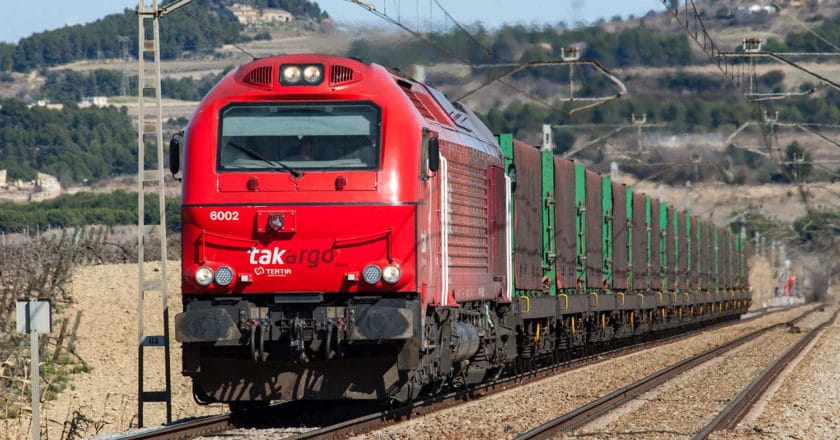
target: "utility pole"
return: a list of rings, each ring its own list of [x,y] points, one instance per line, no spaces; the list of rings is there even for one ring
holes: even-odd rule
[[[641,117],[638,120],[635,113],[631,114],[631,123],[637,127],[637,152],[641,158],[642,150],[642,129],[646,122],[646,113],[643,113]]]
[[[542,131],[543,134],[542,139],[542,144],[541,151],[553,151],[553,144],[551,126],[550,124],[542,124]]]
[[[144,426],[144,402],[158,402],[166,404],[166,423],[170,424],[172,420],[169,321],[169,308],[167,288],[167,253],[165,201],[164,157],[163,153],[161,75],[159,21],[161,17],[191,2],[191,0],[179,0],[158,8],[158,0],[152,0],[150,5],[144,0],[140,0],[137,12],[139,21],[138,34],[138,232],[138,406],[137,420],[139,428]],[[146,347],[163,349],[164,386],[162,390],[148,391],[144,390],[144,351]],[[159,292],[158,298],[162,308],[162,326],[160,334],[146,335],[144,320],[147,308],[145,295],[153,292]],[[145,197],[146,185],[156,186],[159,210],[159,225],[145,224]],[[160,245],[161,270],[151,278],[146,278],[144,245],[156,242]],[[151,169],[145,167],[146,137],[155,144],[156,167]],[[146,56],[152,59],[149,67],[146,63]]]
[[[130,38],[122,35],[118,35],[118,41],[120,41],[122,45],[122,57],[123,65],[121,83],[120,92],[120,96],[128,96],[129,92],[129,77],[128,73],[129,67],[129,46]]]
[[[685,186],[686,190],[685,191],[685,207],[684,207],[686,211],[690,211],[691,209],[691,201],[692,185],[690,180],[687,180]]]

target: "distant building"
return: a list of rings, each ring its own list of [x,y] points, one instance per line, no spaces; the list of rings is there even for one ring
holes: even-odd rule
[[[42,173],[37,173],[37,178],[33,181],[27,181],[17,180],[11,183],[7,182],[7,170],[0,170],[0,201],[6,201],[18,203],[34,202],[48,200],[60,196],[62,191],[60,183],[56,177]]]
[[[45,100],[41,99],[29,104],[27,108],[41,107],[53,110],[62,110],[64,105],[60,103],[56,104],[52,104],[49,100]]]
[[[777,11],[774,6],[754,4],[745,9],[751,14],[758,14],[762,13],[769,14],[775,14]]]
[[[259,10],[250,5],[246,5],[238,3],[235,3],[227,7],[228,11],[242,24],[246,26],[250,26],[259,27],[263,25],[271,25],[281,23],[289,22],[294,19],[293,15],[287,11],[280,9],[267,9]]]
[[[293,20],[292,14],[287,11],[280,9],[265,9],[262,15],[262,19],[264,23],[278,23],[289,22]]]
[[[108,105],[108,98],[104,96],[96,96],[92,97],[82,97],[79,103],[80,107],[86,107],[91,106],[104,107]]]

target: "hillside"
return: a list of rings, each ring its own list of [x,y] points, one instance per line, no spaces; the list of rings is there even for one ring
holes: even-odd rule
[[[513,132],[519,138],[534,144],[540,143],[542,123],[552,124],[556,150],[595,169],[606,174],[614,167],[646,185],[673,185],[678,193],[688,181],[699,198],[705,187],[739,191],[733,184],[802,182],[819,187],[839,177],[840,150],[833,140],[840,132],[835,122],[840,115],[840,95],[829,87],[818,88],[809,96],[758,102],[755,108],[729,83],[667,13],[654,13],[628,20],[611,20],[596,27],[577,29],[530,29],[520,25],[476,31],[481,41],[499,57],[522,60],[556,56],[564,44],[574,44],[607,58],[598,60],[628,88],[625,96],[573,114],[569,113],[576,104],[570,98],[612,97],[616,88],[583,65],[572,70],[565,66],[510,77],[511,86],[493,84],[464,99],[497,132]],[[453,99],[484,84],[485,75],[393,28],[361,29],[343,26],[339,16],[333,20],[307,21],[242,31],[242,42],[217,46],[210,57],[191,54],[161,63],[164,79],[181,82],[204,81],[252,58],[279,53],[313,52],[374,54],[374,58],[421,76]],[[827,24],[840,8],[840,1],[822,1],[817,8],[787,7],[774,14],[747,14],[737,10],[752,3],[747,1],[697,1],[707,27],[721,49],[735,50],[746,35],[783,42]],[[117,73],[135,71],[136,64],[119,59],[105,58],[55,66],[41,72],[13,73],[0,89],[0,97],[32,98],[43,92],[50,75],[70,71],[86,75],[104,70]],[[754,66],[756,91],[794,91],[815,77],[777,63],[757,62]],[[836,209],[839,205],[825,192],[813,191],[802,208],[785,209],[781,201],[767,205],[768,216],[789,227],[812,208]],[[164,99],[166,134],[182,128],[198,104],[194,100]],[[833,57],[800,61],[799,67],[839,83],[840,67]],[[435,37],[440,44],[459,48],[466,56],[481,59],[483,51],[453,30]],[[136,118],[136,97],[109,95],[108,104],[125,109],[133,126]],[[669,62],[642,56],[651,50],[674,51],[688,61]],[[755,119],[761,111],[778,119],[761,129]],[[427,60],[421,71],[409,62]],[[130,139],[122,146],[127,152],[135,147]],[[258,32],[270,34],[268,38],[252,39]],[[796,185],[783,192],[798,195]],[[742,210],[744,205],[735,203],[730,211]]]
[[[514,25],[479,35],[496,53],[515,59],[556,54],[569,40],[588,48],[621,48],[623,55],[609,55],[617,65],[604,65],[628,88],[626,96],[571,115],[569,97],[610,96],[616,89],[582,65],[571,72],[564,66],[538,73],[528,72],[509,78],[514,88],[495,83],[464,99],[498,132],[513,132],[519,138],[535,144],[540,142],[542,123],[552,124],[557,151],[584,163],[605,174],[615,167],[637,179],[682,187],[689,180],[698,194],[704,185],[731,188],[725,184],[785,183],[800,179],[815,185],[835,179],[840,152],[833,140],[840,132],[834,123],[838,116],[838,94],[825,86],[809,96],[758,103],[769,114],[779,113],[776,123],[760,130],[754,109],[705,57],[666,13],[650,14],[643,17],[601,23],[602,28],[568,29],[530,29]],[[178,81],[201,81],[255,58],[277,53],[320,52],[343,54],[367,50],[387,58],[396,53],[409,54],[409,59],[446,60],[423,66],[422,74],[411,65],[398,65],[411,74],[421,75],[453,99],[482,85],[485,75],[424,46],[414,38],[393,28],[361,29],[342,26],[338,16],[334,20],[300,22],[260,29],[271,37],[218,46],[211,57],[189,57],[162,62],[163,78]],[[760,31],[762,37],[782,40],[808,26],[815,29],[840,7],[840,1],[823,1],[817,10],[788,7],[772,15],[738,15],[737,9],[748,1],[697,1],[698,8],[705,11],[705,23],[720,46],[734,51],[744,36]],[[691,61],[684,65],[649,65],[636,61],[644,49],[642,39],[623,46],[616,36],[639,38],[657,34],[652,47],[685,46],[691,53]],[[756,89],[772,87],[782,91],[795,90],[813,77],[775,63],[755,63]],[[46,69],[47,76],[68,71],[89,74],[99,71],[134,72],[136,64],[113,58],[75,62]],[[46,76],[36,72],[12,75],[13,82],[0,87],[0,96],[24,98],[42,94]],[[198,104],[194,100],[164,99],[166,134],[182,128]],[[832,57],[815,61],[802,61],[800,66],[818,75],[840,82],[840,70]],[[129,96],[107,96],[109,105],[125,109],[133,125],[136,118],[136,98]],[[815,192],[808,206],[836,209],[836,205]],[[465,44],[463,35],[456,32],[439,36],[441,44]],[[789,226],[805,210],[786,210],[789,214],[779,221]],[[544,105],[521,91],[555,104]],[[804,167],[795,163],[804,154],[808,164]],[[257,33],[253,30],[243,32],[246,41]],[[135,146],[130,140],[122,147],[129,151]],[[796,193],[795,186],[786,192]]]
[[[767,152],[766,139],[755,125],[739,132],[739,126],[758,117],[746,102],[666,13],[651,13],[641,18],[603,22],[601,28],[566,29],[529,29],[519,25],[493,30],[477,30],[479,38],[498,60],[556,58],[565,44],[581,47],[614,74],[627,87],[627,94],[618,99],[571,115],[569,111],[589,99],[613,97],[617,89],[584,65],[570,71],[566,66],[527,70],[506,80],[511,86],[492,84],[465,99],[479,114],[500,113],[487,121],[495,132],[512,132],[519,138],[537,144],[543,123],[553,124],[558,151],[576,149],[619,127],[614,134],[575,156],[605,172],[613,160],[628,170],[639,168],[622,157],[643,145],[642,165],[662,162],[658,139],[699,132],[711,134],[700,146],[691,145],[719,164],[734,161],[726,154],[727,141],[738,146]],[[414,63],[425,63],[422,76],[453,99],[486,83],[486,77],[390,26],[379,29],[347,28],[337,21],[299,21],[241,32],[242,42],[217,46],[207,57],[188,53],[176,60],[165,60],[161,68],[165,81],[204,81],[252,58],[279,53],[310,52],[354,54],[414,73]],[[817,9],[786,7],[777,14],[743,14],[737,8],[751,5],[747,1],[697,1],[705,23],[721,49],[736,50],[741,39],[761,29],[762,37],[781,40],[806,28],[818,28],[840,5],[838,1],[823,1]],[[838,160],[836,147],[819,136],[831,138],[836,128],[824,127],[815,135],[796,127],[799,122],[833,124],[836,94],[824,87],[814,92],[812,102],[826,102],[825,109],[808,108],[808,99],[765,101],[759,105],[770,114],[780,114],[773,135],[778,137],[774,161],[794,139],[811,154],[811,158],[826,161]],[[760,62],[755,65],[756,91],[793,91],[815,78],[775,63]],[[47,98],[58,88],[65,89],[73,85],[58,82],[45,91],[45,76],[35,73],[11,75],[14,80],[0,88],[0,97],[34,98],[40,95]],[[46,77],[68,71],[86,74],[109,70],[119,75],[134,73],[136,63],[107,57],[50,67]],[[174,132],[190,117],[197,99],[166,98],[164,116],[175,122],[165,130]],[[472,60],[483,60],[480,48],[453,30],[435,37],[441,46],[454,48]],[[831,80],[840,70],[830,57],[826,62],[801,61],[802,67]],[[108,104],[124,108],[134,117],[135,98],[108,95]],[[637,131],[632,120],[638,116],[650,123]],[[675,183],[683,178],[668,172],[660,180]],[[661,52],[680,57],[671,59],[645,56]],[[730,177],[708,173],[709,177],[693,176],[702,179],[724,179]],[[269,35],[268,39],[252,39],[257,33]],[[771,177],[766,173],[756,181],[766,181]],[[729,168],[745,166],[736,162]]]

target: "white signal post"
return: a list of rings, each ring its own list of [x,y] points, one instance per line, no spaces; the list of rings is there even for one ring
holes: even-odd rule
[[[31,400],[32,415],[31,432],[31,440],[40,440],[40,375],[39,332],[51,333],[51,309],[49,300],[40,300],[36,298],[18,299],[16,310],[17,323],[16,328],[18,333],[30,333],[30,373],[32,385]]]

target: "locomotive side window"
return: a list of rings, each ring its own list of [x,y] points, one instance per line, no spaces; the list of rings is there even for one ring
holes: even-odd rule
[[[217,171],[248,171],[259,170],[291,172],[321,170],[370,170],[379,168],[381,115],[378,107],[368,102],[358,103],[252,104],[233,104],[226,107],[220,112],[220,130],[218,138]]]

